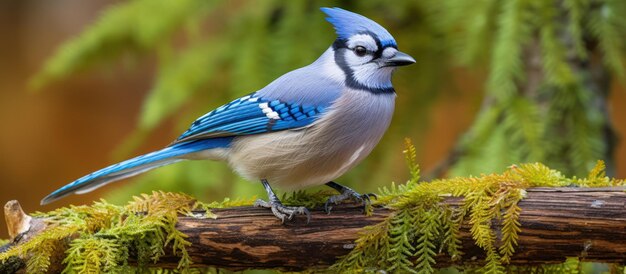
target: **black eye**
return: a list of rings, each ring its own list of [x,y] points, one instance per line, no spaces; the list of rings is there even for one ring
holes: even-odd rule
[[[363,56],[367,54],[367,51],[365,47],[361,46],[357,46],[353,49],[355,53],[358,56]]]

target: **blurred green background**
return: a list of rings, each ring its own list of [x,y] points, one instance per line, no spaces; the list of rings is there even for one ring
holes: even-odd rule
[[[397,107],[391,128],[367,160],[337,181],[368,193],[392,181],[404,182],[408,176],[402,153],[404,137],[412,138],[418,150],[418,160],[426,177],[480,174],[484,172],[499,172],[513,163],[541,161],[570,175],[584,175],[597,159],[607,160],[610,176],[626,177],[626,146],[618,139],[626,130],[626,95],[623,71],[626,6],[618,1],[555,1],[533,0],[495,1],[430,0],[412,1],[270,1],[138,0],[128,1],[33,0],[0,2],[0,151],[0,202],[18,199],[27,212],[48,210],[68,204],[83,204],[101,198],[120,203],[137,194],[153,190],[184,191],[205,200],[220,200],[226,197],[266,197],[260,185],[242,180],[223,163],[205,161],[180,163],[82,195],[75,195],[42,208],[38,201],[52,191],[81,176],[118,161],[166,146],[185,130],[195,118],[235,98],[257,90],[285,72],[313,62],[334,40],[334,31],[318,7],[337,6],[360,13],[382,24],[395,36],[401,50],[414,56],[417,64],[399,69],[393,80],[398,94]],[[5,225],[0,222],[0,238],[7,238]]]

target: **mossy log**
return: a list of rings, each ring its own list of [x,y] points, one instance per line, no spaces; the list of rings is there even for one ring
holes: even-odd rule
[[[371,216],[365,216],[361,208],[346,205],[335,207],[329,215],[320,210],[313,210],[310,224],[302,217],[282,225],[267,209],[248,207],[217,209],[212,212],[219,216],[215,219],[180,218],[177,228],[188,236],[192,244],[186,251],[191,255],[194,266],[211,266],[229,269],[266,269],[299,270],[309,268],[322,268],[333,264],[340,256],[345,255],[354,247],[354,243],[363,227],[381,222],[394,211],[377,207]],[[626,193],[623,187],[615,188],[533,188],[527,190],[527,196],[518,205],[523,209],[520,217],[521,229],[515,254],[511,257],[511,264],[527,265],[563,262],[568,257],[577,257],[584,261],[606,262],[626,264]],[[17,202],[13,201],[4,206],[12,242],[8,245],[19,245],[46,228],[39,219],[25,216]],[[438,255],[436,268],[456,264],[465,265],[482,262],[484,251],[476,246],[469,232],[469,223],[461,228],[462,250],[464,254],[460,260],[452,262],[448,255]],[[179,258],[166,253],[158,263],[158,267],[175,268],[178,264]],[[14,270],[25,265],[19,260],[10,260],[0,266],[0,270]],[[444,202],[454,207],[462,203],[460,198],[447,198]]]

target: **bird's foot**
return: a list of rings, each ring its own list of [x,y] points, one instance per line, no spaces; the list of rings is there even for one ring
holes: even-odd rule
[[[309,222],[311,217],[308,209],[304,207],[295,207],[285,206],[279,201],[274,201],[270,200],[270,202],[265,201],[260,199],[255,201],[254,206],[257,207],[270,208],[275,216],[280,219],[282,223],[285,223],[285,220],[292,220],[295,215],[306,215],[307,219],[307,225]]]
[[[324,208],[326,213],[329,215],[333,204],[336,205],[345,200],[351,200],[357,203],[362,203],[364,207],[366,207],[371,204],[371,198],[377,199],[377,197],[374,193],[361,194],[355,191],[350,188],[343,186],[341,186],[340,193],[339,195],[334,195],[328,198],[325,204]]]

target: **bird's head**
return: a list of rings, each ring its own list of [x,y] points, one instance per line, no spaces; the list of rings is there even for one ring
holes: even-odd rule
[[[378,92],[386,92],[393,91],[391,83],[391,75],[397,67],[411,64],[416,61],[407,54],[398,51],[396,41],[387,30],[375,22],[361,15],[338,8],[321,8],[322,11],[328,15],[327,19],[335,28],[337,35],[337,40],[333,43],[334,57],[336,63],[346,74],[346,84],[350,87]]]

